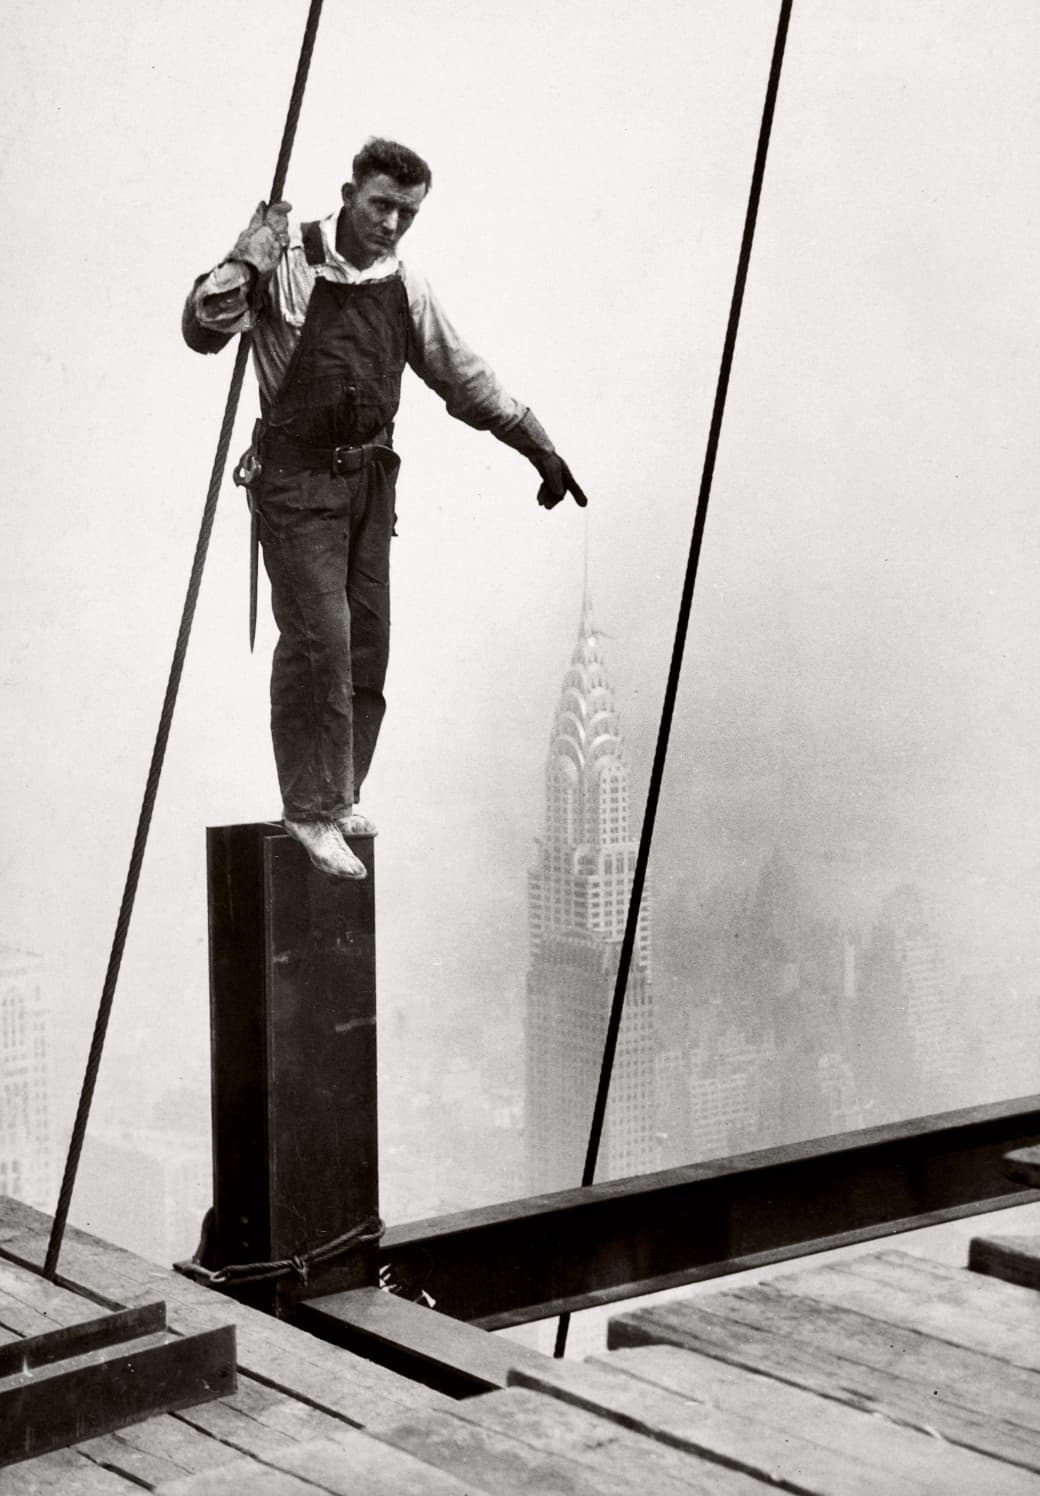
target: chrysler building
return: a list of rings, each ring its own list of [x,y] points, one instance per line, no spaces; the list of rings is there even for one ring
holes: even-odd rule
[[[545,829],[529,879],[530,962],[527,983],[525,1135],[529,1186],[534,1192],[575,1187],[580,1184],[638,847],[630,832],[629,770],[613,696],[593,623],[590,599],[586,588],[577,643],[562,685],[553,724],[546,773]],[[655,1037],[651,977],[649,901],[643,897],[596,1178],[631,1176],[655,1167]]]

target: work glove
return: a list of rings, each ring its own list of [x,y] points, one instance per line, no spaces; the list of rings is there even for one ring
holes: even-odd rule
[[[583,491],[574,479],[569,466],[555,452],[530,459],[543,478],[536,498],[540,506],[550,509],[556,506],[570,491],[579,507],[585,507],[588,501]]]
[[[551,510],[570,492],[579,506],[587,506],[587,497],[574,479],[567,465],[555,450],[551,440],[531,410],[527,410],[519,423],[505,433],[496,433],[501,441],[526,456],[540,474],[542,481],[536,499],[541,506]]]
[[[282,201],[269,205],[262,200],[257,206],[246,228],[239,236],[225,260],[241,262],[250,266],[261,276],[271,273],[277,265],[289,241],[288,215],[292,204]]]

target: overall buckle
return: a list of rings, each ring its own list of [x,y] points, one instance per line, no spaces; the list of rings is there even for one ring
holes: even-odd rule
[[[363,448],[351,445],[342,445],[333,449],[331,460],[331,471],[334,476],[344,476],[357,470],[362,460]]]

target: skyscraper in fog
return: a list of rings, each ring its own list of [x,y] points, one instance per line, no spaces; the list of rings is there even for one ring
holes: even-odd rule
[[[530,962],[527,985],[525,1131],[529,1187],[535,1191],[573,1187],[580,1183],[638,848],[630,834],[629,769],[610,682],[607,678],[586,590],[576,647],[565,675],[553,724],[546,774],[545,830],[529,880]],[[652,995],[649,903],[643,899],[597,1172],[599,1179],[637,1173],[655,1166],[655,1037]]]
[[[52,1208],[52,1151],[49,1121],[49,1092],[46,1013],[41,984],[42,960],[37,955],[0,947],[0,1195],[9,1195],[37,1207]]]
[[[915,886],[906,883],[893,890],[884,903],[865,955],[865,992],[864,1019],[879,1036],[876,1042],[877,1086],[883,1109],[893,1115],[905,1114],[907,1109],[936,1110],[955,1104],[963,1058],[963,1036],[953,1020],[941,943],[929,920],[921,894]]]

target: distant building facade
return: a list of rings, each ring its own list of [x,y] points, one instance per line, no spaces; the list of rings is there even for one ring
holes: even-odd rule
[[[72,1210],[73,1223],[151,1260],[166,1263],[190,1256],[199,1239],[203,1217],[212,1197],[208,1137],[146,1127],[96,1128],[85,1139]]]
[[[915,1110],[934,1111],[956,1104],[965,1057],[963,1032],[954,1019],[941,942],[932,926],[918,888],[905,883],[893,890],[883,904],[864,956],[864,1016],[874,1034],[878,1089],[885,1114],[899,1116]]]
[[[529,1188],[536,1192],[572,1187],[580,1184],[638,849],[630,831],[629,769],[612,690],[605,668],[586,590],[576,646],[564,679],[553,725],[546,771],[545,831],[528,881],[530,958],[527,982],[525,1144]],[[656,1166],[656,1068],[649,899],[643,897],[597,1172],[598,1179],[636,1174]]]
[[[48,1013],[43,995],[43,958],[33,954],[0,947],[0,1195],[9,1195],[37,1208],[54,1209],[54,1159],[50,1117],[48,1035]]]

